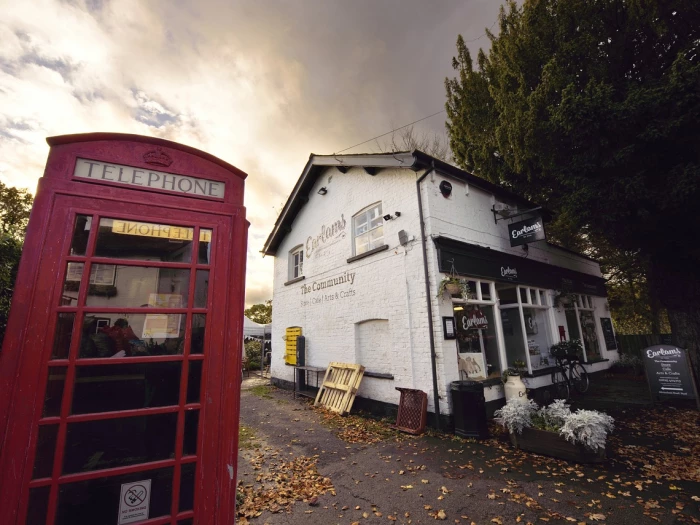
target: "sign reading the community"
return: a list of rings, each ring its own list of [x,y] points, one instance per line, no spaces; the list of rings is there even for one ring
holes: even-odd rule
[[[617,345],[613,328],[611,318],[602,318],[601,316],[600,320],[606,346],[606,350],[612,350],[617,349]]]
[[[665,398],[696,399],[697,394],[689,366],[687,350],[670,345],[656,345],[642,350],[643,358],[645,365],[649,387],[653,397]]]
[[[225,186],[223,182],[180,175],[122,165],[89,160],[79,158],[76,163],[74,177],[93,180],[99,182],[108,182],[138,187],[146,189],[164,190],[198,196],[223,199],[225,195]]]
[[[122,484],[119,505],[118,525],[122,525],[132,523],[144,521],[148,519],[149,515],[151,484],[151,479],[147,480]]]
[[[539,215],[525,220],[510,224],[508,224],[510,243],[512,247],[546,239],[542,218]]]

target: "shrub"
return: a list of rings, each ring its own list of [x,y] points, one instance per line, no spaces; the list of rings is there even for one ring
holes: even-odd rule
[[[568,441],[575,444],[582,444],[587,448],[595,451],[604,448],[608,432],[612,431],[614,427],[614,420],[611,416],[595,411],[578,409],[575,413],[570,414],[565,420],[564,424],[560,430],[560,434]]]
[[[525,398],[512,398],[501,408],[494,413],[496,422],[507,428],[510,433],[522,433],[522,428],[528,428],[532,426],[532,416],[538,409],[538,405],[532,400]]]

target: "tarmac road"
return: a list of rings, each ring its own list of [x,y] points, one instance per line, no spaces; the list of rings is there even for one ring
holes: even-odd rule
[[[700,523],[700,509],[691,496],[700,494],[700,484],[690,482],[673,484],[644,477],[614,459],[595,467],[575,464],[513,450],[504,437],[480,442],[427,436],[409,437],[400,442],[383,442],[372,444],[350,444],[338,438],[335,430],[322,423],[321,414],[304,400],[293,400],[290,392],[274,389],[264,397],[247,388],[256,380],[246,380],[241,401],[241,423],[256,436],[246,444],[256,446],[238,453],[238,483],[255,487],[257,478],[270,462],[318,456],[317,467],[321,476],[330,478],[337,495],[319,495],[317,507],[301,500],[275,514],[266,509],[259,517],[249,519],[253,524],[303,524],[404,523],[421,524],[438,522],[475,524],[538,523],[599,523],[629,525],[649,523]]]

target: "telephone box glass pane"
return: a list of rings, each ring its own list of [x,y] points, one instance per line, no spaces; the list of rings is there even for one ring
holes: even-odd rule
[[[193,510],[195,481],[196,463],[188,463],[181,466],[181,478],[179,504],[179,512],[184,512]]]
[[[86,306],[111,307],[147,307],[170,308],[186,308],[189,289],[190,269],[180,269],[102,264],[93,264],[90,273],[90,283],[86,300]]]
[[[196,274],[195,293],[193,308],[206,308],[208,299],[209,270],[197,270]]]
[[[198,428],[199,416],[199,410],[192,410],[185,412],[185,425],[184,429],[183,452],[183,456],[192,455],[196,455],[197,451]]]
[[[177,405],[179,400],[179,388],[181,373],[181,362],[164,362],[162,363],[141,363],[113,365],[78,366],[76,372],[71,414],[79,414],[104,412]]]
[[[117,524],[119,512],[122,484],[151,480],[151,492],[149,502],[149,518],[155,518],[170,515],[172,496],[172,489],[173,467],[164,469],[151,470],[66,484],[59,486],[57,514],[55,524],[61,524],[80,525]]]
[[[48,502],[51,486],[45,486],[30,489],[29,494],[29,498],[26,525],[45,525],[46,521],[48,506]]]
[[[72,256],[85,256],[92,220],[92,216],[78,215],[76,217],[71,245],[70,254]]]
[[[200,229],[199,241],[198,254],[198,264],[211,264],[212,230],[208,229]]]
[[[80,262],[68,262],[60,304],[62,306],[77,306],[78,295],[84,267],[84,263]]]
[[[174,454],[177,418],[177,413],[162,414],[72,423],[68,423],[63,470],[65,474],[111,468],[168,459]]]
[[[100,222],[95,253],[96,257],[177,262],[191,262],[194,229],[189,227],[126,220],[103,218]]]
[[[60,414],[62,397],[64,389],[66,373],[67,367],[49,367],[48,376],[42,417],[46,417],[59,416]]]
[[[200,398],[202,367],[202,361],[189,361],[189,376],[187,388],[187,403],[199,403]]]
[[[204,346],[206,322],[206,314],[194,314],[192,317],[191,343],[190,354],[200,354],[204,353]]]
[[[38,433],[33,475],[33,479],[51,477],[53,466],[57,435],[58,431],[58,425],[40,425]]]
[[[72,334],[75,317],[75,313],[59,313],[58,315],[55,333],[53,349],[51,359],[67,359],[72,338]]]
[[[92,313],[86,315],[83,323],[79,357],[84,358],[133,357],[182,354],[184,349],[185,314],[131,314],[109,313]]]

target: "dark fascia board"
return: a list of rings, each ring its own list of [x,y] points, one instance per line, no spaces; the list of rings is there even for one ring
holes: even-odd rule
[[[493,194],[502,199],[519,205],[527,209],[535,209],[538,205],[506,189],[445,162],[435,158],[418,150],[414,150],[412,153],[415,159],[413,170],[434,168],[437,172],[454,177],[476,187]],[[552,212],[543,208],[538,210],[546,221],[552,218]]]
[[[317,179],[324,168],[333,166],[349,168],[353,167],[370,168],[406,168],[416,171],[433,168],[440,173],[459,179],[503,199],[529,209],[537,208],[537,205],[497,185],[435,158],[418,150],[409,152],[339,155],[311,155],[291,193],[262,249],[264,255],[275,255],[279,244],[291,229],[291,225],[304,203],[303,197],[307,198]],[[553,214],[547,210],[541,208],[540,212],[545,220],[549,220]]]

